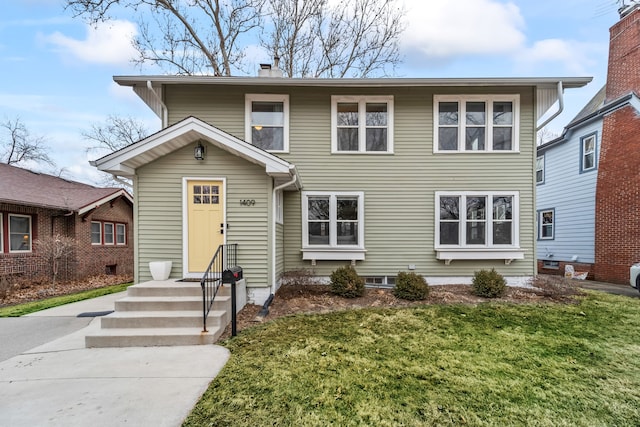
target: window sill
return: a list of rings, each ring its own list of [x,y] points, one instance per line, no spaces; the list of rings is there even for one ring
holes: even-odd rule
[[[339,155],[392,155],[395,153],[391,151],[332,151],[331,155],[332,154]]]
[[[301,250],[303,254],[303,260],[310,260],[314,262],[318,260],[345,260],[356,261],[365,259],[366,250],[358,248],[353,249],[333,248],[303,248]]]
[[[512,261],[524,259],[524,251],[520,249],[471,249],[467,248],[463,249],[436,249],[436,258],[445,261],[445,265],[449,265],[454,260],[488,260],[503,259],[506,265],[510,265]]]

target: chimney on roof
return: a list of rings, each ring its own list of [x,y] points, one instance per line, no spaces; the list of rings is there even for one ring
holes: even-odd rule
[[[279,67],[279,62],[280,58],[278,56],[274,56],[273,61],[273,65],[264,63],[260,65],[260,69],[258,72],[258,77],[283,77],[283,71]]]
[[[606,102],[611,101],[632,91],[640,93],[640,57],[640,5],[634,1],[633,3],[620,8],[620,20],[610,28],[610,41],[606,88]]]

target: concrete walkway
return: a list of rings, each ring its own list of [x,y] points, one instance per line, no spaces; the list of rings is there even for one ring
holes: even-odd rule
[[[135,426],[179,426],[229,358],[229,351],[217,345],[203,346],[108,348],[84,348],[84,337],[92,328],[99,329],[99,318],[76,317],[81,314],[105,312],[113,309],[115,300],[125,294],[113,294],[106,296],[41,311],[22,318],[12,319],[13,324],[0,322],[0,336],[9,336],[6,330],[15,327],[16,321],[32,322],[40,330],[48,323],[54,324],[66,319],[85,319],[86,328],[82,323],[72,326],[76,331],[46,342],[0,363],[0,426],[89,426],[93,427],[126,425]]]

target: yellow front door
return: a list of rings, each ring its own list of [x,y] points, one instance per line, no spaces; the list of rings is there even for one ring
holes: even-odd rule
[[[187,182],[188,242],[188,272],[204,272],[219,245],[224,244],[224,187],[222,181],[205,181],[196,180]]]

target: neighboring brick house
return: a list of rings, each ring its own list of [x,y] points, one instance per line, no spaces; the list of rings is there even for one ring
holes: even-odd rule
[[[133,274],[133,199],[129,193],[119,188],[99,188],[49,175],[34,172],[0,163],[0,276],[17,275],[27,278],[51,275],[51,263],[38,253],[37,241],[59,234],[77,239],[77,249],[60,265],[58,275],[60,279],[76,279],[101,274]]]
[[[611,27],[608,71],[606,84],[565,129],[562,136],[539,147],[537,164],[538,256],[540,272],[563,271],[565,264],[573,264],[575,270],[590,271],[590,278],[615,283],[628,283],[630,266],[640,259],[640,5],[634,4],[620,10],[621,20]]]

